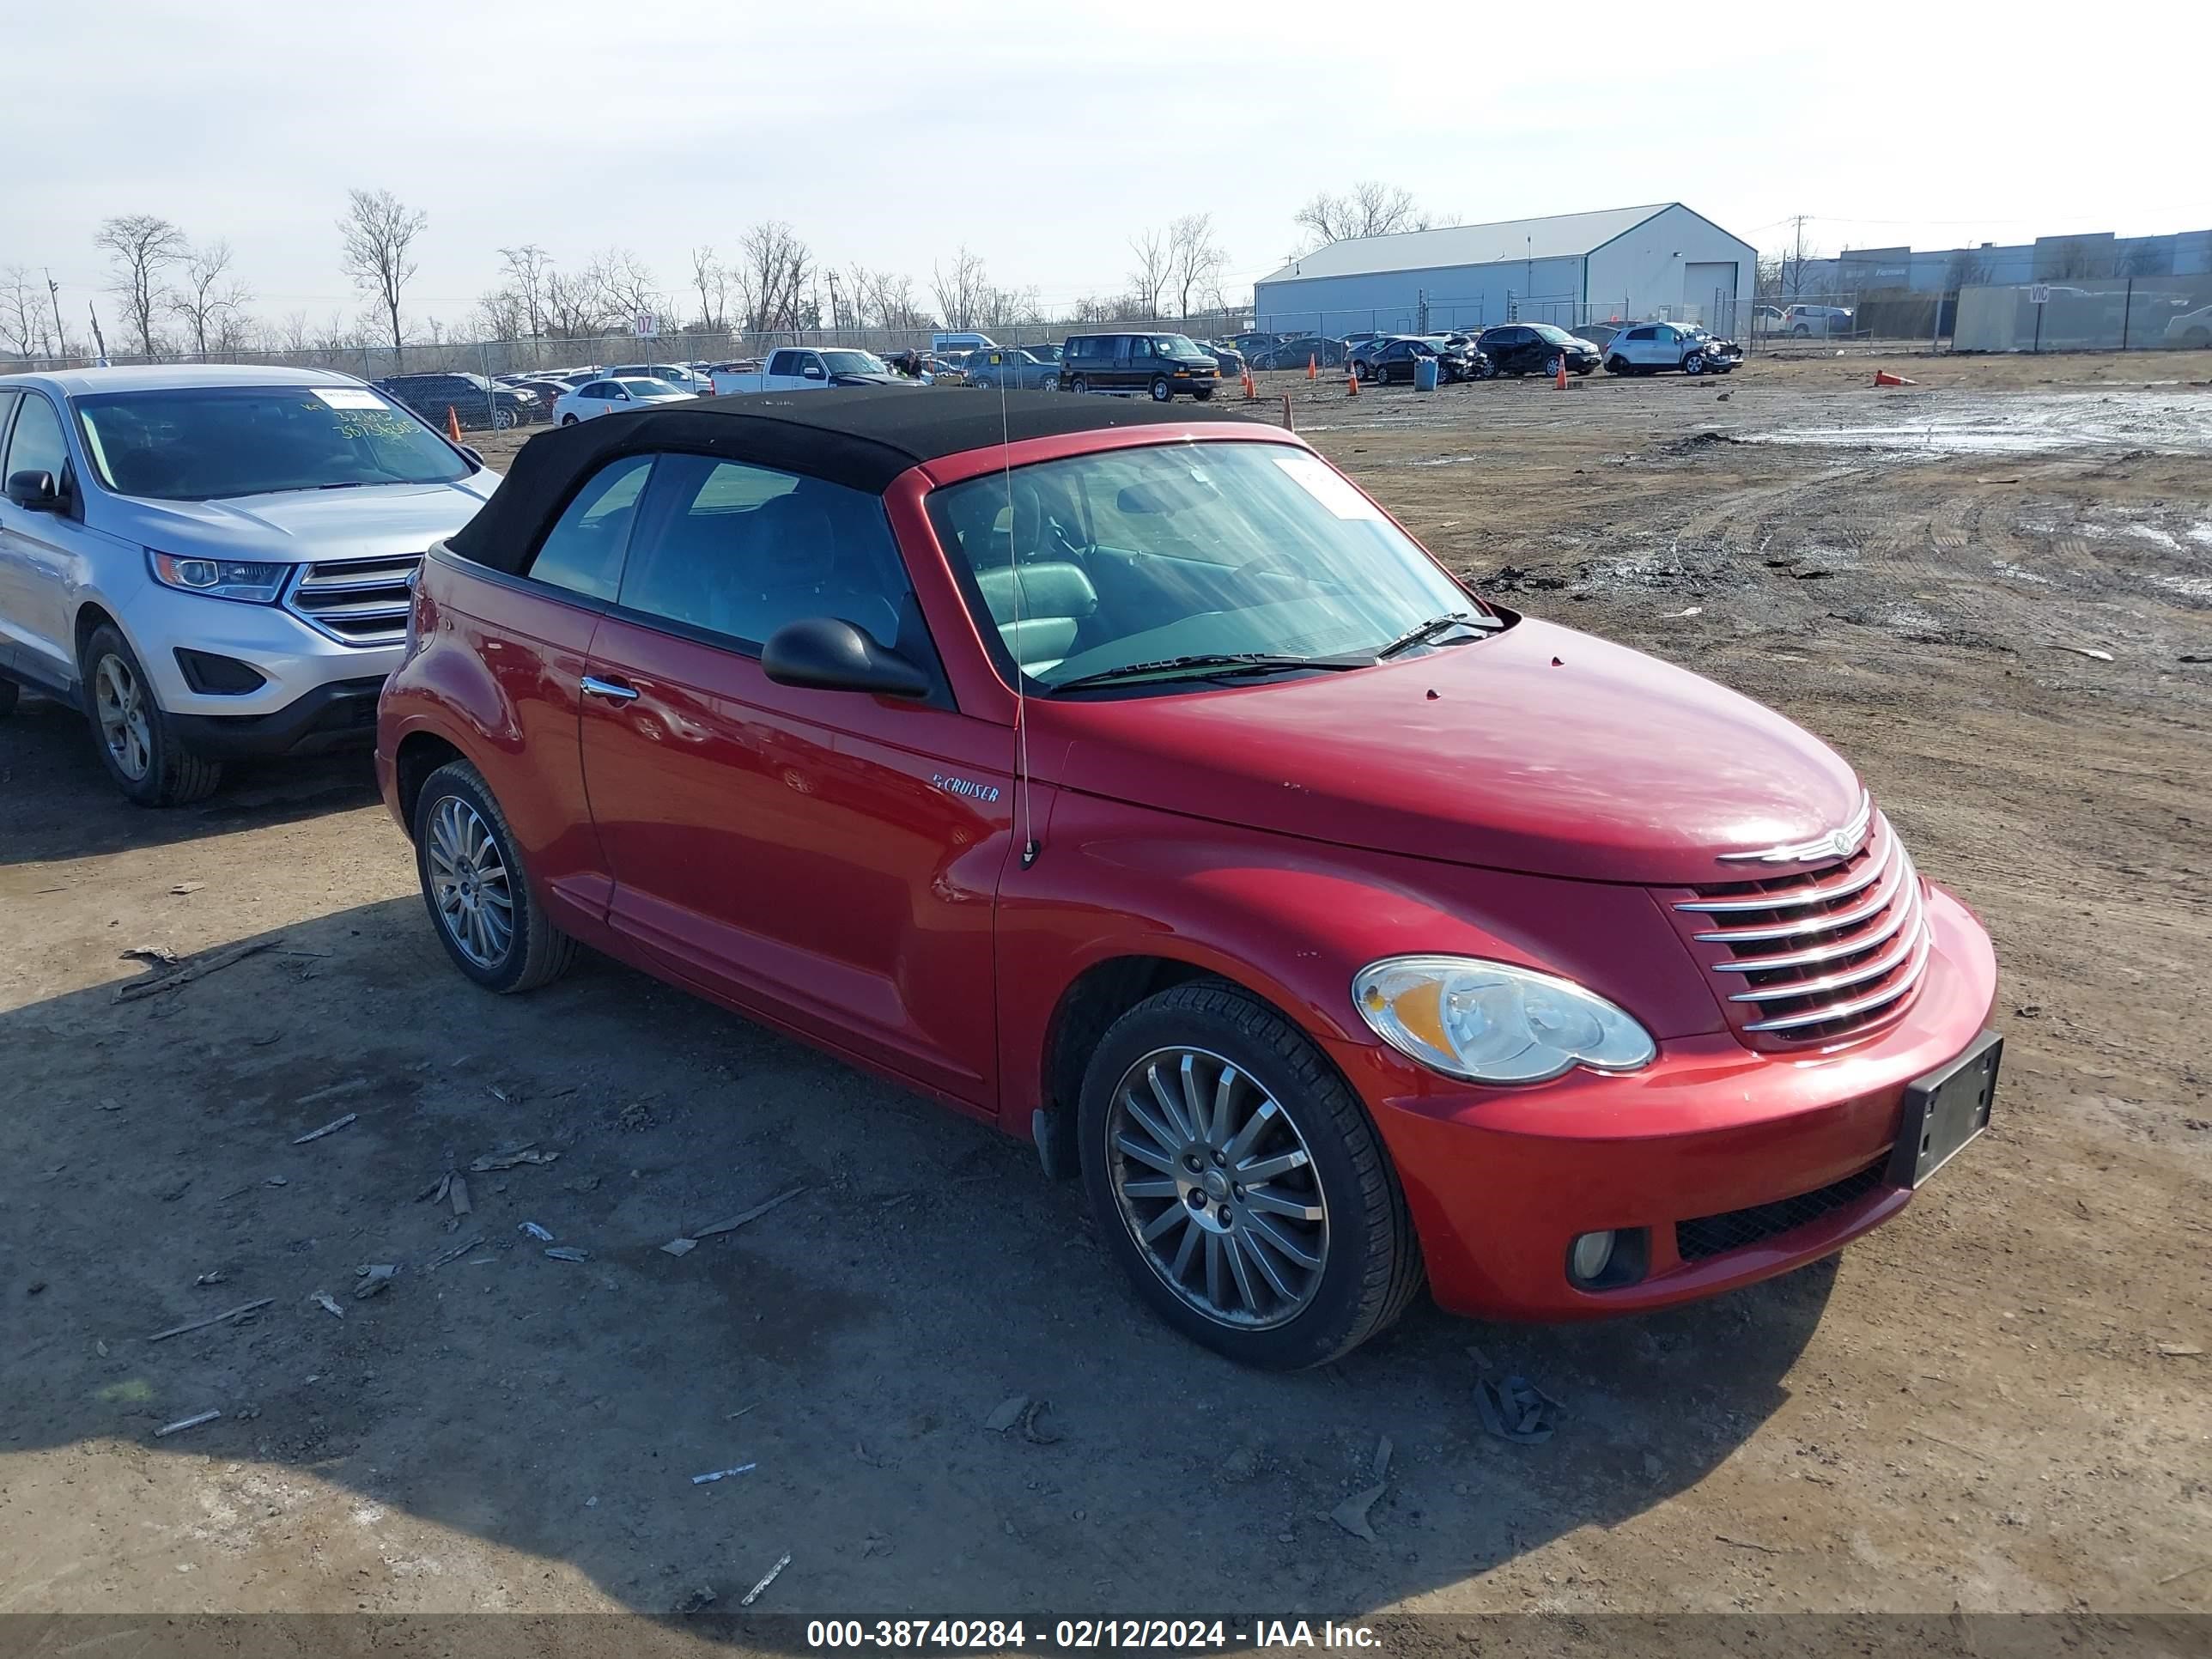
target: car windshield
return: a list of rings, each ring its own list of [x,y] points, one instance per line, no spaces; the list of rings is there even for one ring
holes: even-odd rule
[[[998,647],[1002,668],[1018,663],[1031,687],[1043,691],[1108,671],[1191,657],[1286,659],[1369,659],[1430,618],[1482,611],[1438,566],[1327,464],[1303,449],[1274,442],[1230,441],[1132,447],[1035,464],[941,489],[929,496],[929,510],[986,637]]]
[[[1153,337],[1153,348],[1157,355],[1170,358],[1194,358],[1206,356],[1195,343],[1186,336],[1176,334]]]
[[[290,386],[192,388],[94,394],[73,400],[93,467],[102,486],[120,495],[159,500],[196,501],[354,485],[449,483],[470,473],[469,463],[410,415],[367,386]]]
[[[1034,344],[1023,349],[1042,362],[1056,362],[1060,360],[1062,350],[1061,346],[1051,344]]]
[[[1559,327],[1549,325],[1533,325],[1533,331],[1548,343],[1561,344],[1577,343],[1575,337]]]
[[[830,374],[884,374],[890,373],[887,366],[872,353],[856,349],[826,350],[822,354]]]
[[[638,377],[619,379],[616,383],[635,398],[657,398],[684,396],[684,390],[659,379]]]

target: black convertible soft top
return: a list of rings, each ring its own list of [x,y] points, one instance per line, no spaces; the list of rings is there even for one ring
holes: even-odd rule
[[[888,387],[711,398],[586,422],[540,434],[523,446],[490,501],[447,544],[453,554],[497,570],[516,571],[582,481],[619,455],[679,449],[775,468],[877,494],[916,464],[1009,441],[1133,426],[1241,419],[1227,411],[1040,392],[1007,392],[1001,396],[973,389]]]

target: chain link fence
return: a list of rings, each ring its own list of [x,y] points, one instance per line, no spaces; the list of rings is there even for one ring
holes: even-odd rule
[[[2212,346],[2212,274],[2188,276],[2079,279],[2064,283],[1971,286],[1960,290],[1953,346],[1960,351],[2025,352],[2087,349],[2130,350]]]

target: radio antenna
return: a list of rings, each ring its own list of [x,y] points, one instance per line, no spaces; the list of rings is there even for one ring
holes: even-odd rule
[[[1007,513],[1009,574],[1013,611],[1012,651],[1015,700],[1015,760],[1013,825],[1021,842],[1021,867],[1026,870],[1033,865],[1042,850],[1035,835],[1028,750],[1024,681],[1026,677],[1021,658],[1024,598],[1016,538],[1017,519],[1012,483],[1010,425],[1007,403],[1006,350],[1001,349],[994,376],[1000,403],[1002,447],[1002,475]]]

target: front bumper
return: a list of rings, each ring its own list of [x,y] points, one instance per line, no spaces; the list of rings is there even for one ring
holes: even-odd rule
[[[163,710],[175,718],[239,732],[251,729],[241,722],[267,720],[273,726],[325,686],[365,680],[380,681],[397,667],[404,654],[404,642],[362,647],[334,641],[279,605],[237,603],[183,592],[147,580],[110,602],[111,612],[119,617]],[[246,664],[264,682],[251,693],[225,694],[195,690],[174,654],[178,646]]]
[[[377,703],[383,683],[381,675],[325,683],[278,709],[258,715],[173,715],[170,720],[186,746],[208,757],[234,757],[316,754],[374,744]]]
[[[1536,1320],[1577,1320],[1669,1306],[1767,1279],[1827,1255],[1900,1211],[1912,1194],[1887,1181],[1887,1154],[1899,1130],[1905,1085],[1966,1051],[1985,1026],[1994,1002],[1996,969],[1987,934],[1955,897],[1930,886],[1928,914],[1935,938],[1929,968],[1910,1012],[1876,1036],[1818,1055],[1753,1054],[1728,1034],[1670,1041],[1645,1072],[1609,1079],[1579,1071],[1534,1089],[1474,1090],[1429,1074],[1382,1048],[1346,1048],[1334,1055],[1369,1103],[1407,1194],[1437,1302],[1461,1315]],[[1647,1249],[1640,1278],[1612,1288],[1582,1290],[1567,1278],[1567,1251],[1578,1234],[1603,1230],[1643,1230]],[[1803,1219],[1734,1249],[1711,1249],[1720,1226],[1693,1230],[1686,1256],[1676,1228],[1802,1198]]]

